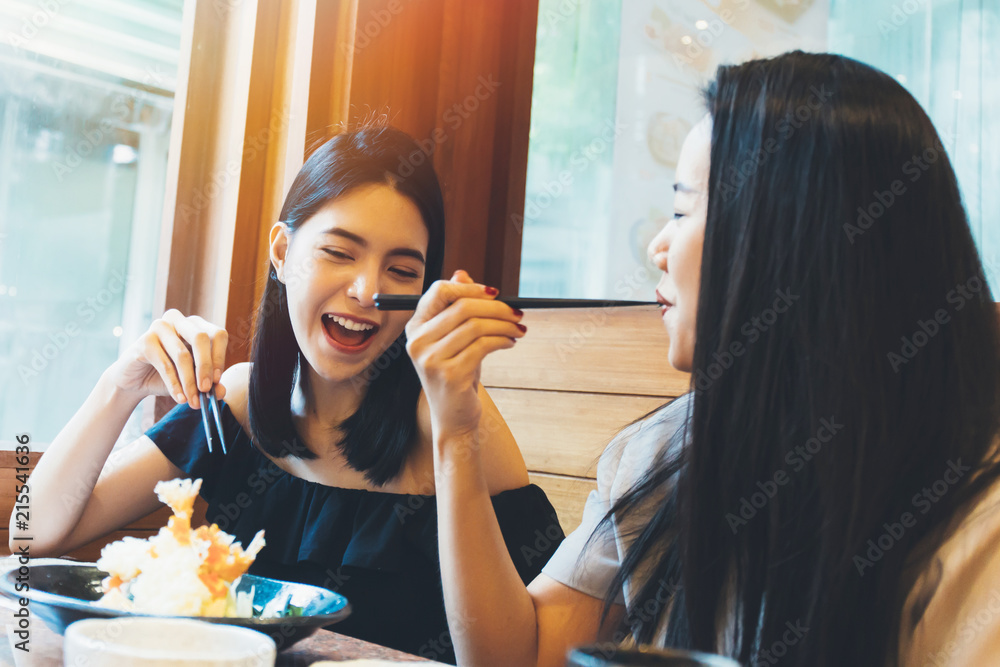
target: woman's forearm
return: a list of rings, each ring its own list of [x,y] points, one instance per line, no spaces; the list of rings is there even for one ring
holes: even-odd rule
[[[59,554],[61,545],[79,520],[90,498],[97,480],[109,455],[131,414],[142,398],[137,394],[125,394],[102,374],[101,379],[77,412],[49,445],[28,480],[30,491],[30,531],[33,553],[38,556]],[[21,534],[12,513],[9,525],[12,546],[15,537]]]
[[[451,437],[444,435],[435,438],[434,454],[438,518],[439,550],[445,601],[451,635],[459,665],[535,665],[537,658],[537,625],[533,602],[510,557],[492,506],[481,464],[477,436]]]

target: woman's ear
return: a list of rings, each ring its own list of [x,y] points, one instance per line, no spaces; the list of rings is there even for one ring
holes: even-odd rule
[[[283,283],[284,281],[284,269],[285,259],[288,247],[289,233],[287,225],[283,222],[279,221],[272,226],[269,235],[269,252],[271,264],[278,280]]]

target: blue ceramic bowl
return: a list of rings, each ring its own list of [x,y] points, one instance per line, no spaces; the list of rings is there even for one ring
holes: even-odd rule
[[[124,611],[98,606],[93,603],[102,597],[101,582],[108,574],[90,563],[26,565],[27,575],[19,575],[19,568],[11,569],[0,576],[0,593],[15,599],[25,597],[29,599],[31,613],[45,621],[51,628],[61,634],[70,623],[82,619],[156,615]],[[254,606],[263,605],[273,599],[284,599],[291,594],[291,604],[304,608],[301,616],[274,618],[196,617],[202,621],[239,626],[259,631],[273,638],[279,650],[284,649],[315,632],[318,628],[338,622],[350,614],[350,606],[346,598],[324,588],[303,584],[282,581],[246,574],[241,578],[236,590],[249,592],[255,586]],[[29,584],[29,591],[16,591],[19,576]],[[165,615],[162,618],[179,618]]]

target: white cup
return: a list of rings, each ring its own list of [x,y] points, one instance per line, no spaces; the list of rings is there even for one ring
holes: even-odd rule
[[[253,630],[232,625],[216,624],[196,620],[148,617],[118,617],[114,618],[81,620],[71,624],[66,630],[64,640],[64,667],[273,667],[276,659],[276,646],[272,638]]]

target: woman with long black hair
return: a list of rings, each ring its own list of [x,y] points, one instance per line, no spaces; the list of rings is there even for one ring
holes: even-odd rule
[[[503,343],[502,309],[465,277],[433,287],[408,327],[409,346],[436,419],[434,454],[438,468],[439,526],[446,601],[452,625],[476,618],[457,643],[460,664],[560,665],[569,646],[605,639],[692,648],[733,656],[744,664],[814,666],[991,664],[1000,653],[1000,489],[997,445],[1000,426],[1000,337],[996,310],[970,230],[953,169],[931,122],[915,100],[891,76],[839,55],[795,53],[721,68],[706,92],[708,115],[687,137],[676,172],[673,218],[650,245],[650,255],[663,273],[657,292],[670,341],[669,362],[692,375],[692,392],[625,429],[604,453],[581,527],[568,537],[534,583],[521,586],[496,527],[477,518],[490,513],[476,438],[481,416],[474,384],[482,356]]]
[[[208,503],[207,518],[246,545],[261,528],[267,543],[249,570],[253,574],[323,586],[343,593],[352,605],[352,615],[334,627],[339,632],[447,662],[455,659],[445,617],[437,550],[434,474],[430,449],[432,420],[417,374],[404,348],[407,313],[377,311],[372,297],[378,292],[419,294],[440,276],[444,250],[444,205],[432,162],[411,137],[391,127],[372,125],[334,136],[310,156],[291,185],[278,221],[271,228],[267,278],[256,320],[250,362],[224,368],[228,336],[222,327],[169,310],[104,373],[89,398],[49,447],[31,476],[33,555],[63,554],[147,515],[160,506],[153,490],[157,482],[183,476],[203,479],[200,494]],[[539,558],[523,558],[520,546],[533,543],[536,530],[562,537],[554,510],[539,487],[529,484],[525,465],[512,436],[484,391],[481,396],[495,425],[484,441],[489,500],[526,582],[539,572]],[[149,395],[171,396],[179,404],[145,435],[107,458],[137,402]],[[225,455],[218,444],[210,453],[199,409],[200,391],[226,398],[221,410]],[[509,346],[524,333],[515,326],[517,315],[508,307]],[[20,534],[11,516],[12,546]]]

